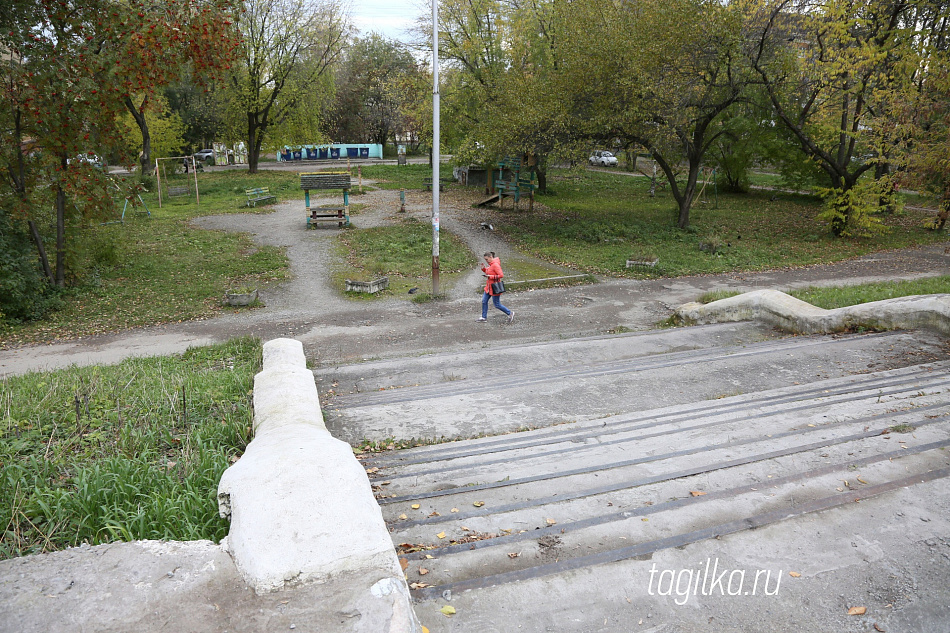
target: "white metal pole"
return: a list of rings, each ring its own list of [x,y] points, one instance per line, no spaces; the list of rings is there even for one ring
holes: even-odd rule
[[[438,10],[438,0],[432,0],[433,50],[433,112],[432,179],[433,205],[432,217],[433,235],[432,258],[432,296],[439,296],[439,228],[440,160],[440,105],[438,41],[439,33]]]

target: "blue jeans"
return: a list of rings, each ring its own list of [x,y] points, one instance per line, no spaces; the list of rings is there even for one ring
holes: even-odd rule
[[[500,302],[500,295],[495,295],[493,296],[486,292],[484,292],[482,300],[482,318],[487,318],[489,298],[491,298],[495,307],[503,312],[507,315],[511,315],[511,311]]]

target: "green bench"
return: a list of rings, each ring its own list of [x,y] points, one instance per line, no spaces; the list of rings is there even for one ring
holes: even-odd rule
[[[266,202],[270,201],[277,202],[277,197],[269,193],[269,188],[266,187],[262,188],[254,188],[245,190],[247,198],[247,207],[256,207],[256,204],[260,202]]]

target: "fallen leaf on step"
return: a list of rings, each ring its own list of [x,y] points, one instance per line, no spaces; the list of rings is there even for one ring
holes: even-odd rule
[[[801,576],[801,574],[797,572],[792,571],[788,574],[792,577],[793,577],[797,578]]]
[[[440,539],[444,539],[446,536],[445,532],[444,531],[439,533],[436,536]]]
[[[408,568],[408,560],[405,558],[399,558],[399,561],[402,569],[405,570]]]
[[[419,582],[415,582],[410,584],[410,588],[413,589],[418,589],[428,587],[432,585],[428,585],[430,584]]]
[[[456,613],[456,609],[450,605],[446,605],[441,608],[441,612],[448,617],[450,617]]]
[[[437,511],[433,511],[429,516],[428,514],[428,518],[441,516]]]
[[[431,555],[426,554],[425,557],[427,559],[431,559],[435,558]]]
[[[486,504],[485,503],[484,501],[477,501],[473,503],[473,506],[478,507],[482,507]]]
[[[418,572],[420,576],[425,575],[429,573],[429,570],[425,568],[421,567],[420,567]]]
[[[863,484],[867,484],[868,482],[859,477],[857,477],[857,481]]]
[[[474,531],[469,528],[465,526],[460,526],[460,529],[464,531]]]
[[[546,520],[547,525],[554,525],[558,522],[556,520],[549,518]]]
[[[459,511],[459,509],[457,508],[452,508],[451,511],[453,513],[458,513]]]
[[[861,606],[859,607],[851,607],[848,611],[848,615],[864,615],[867,611],[866,607]]]
[[[420,504],[413,504],[412,506],[411,504],[411,509],[413,509],[415,510],[420,508],[421,507]]]
[[[874,629],[880,633],[886,633],[886,630],[878,625],[876,622],[873,626],[874,626]]]
[[[700,491],[690,491],[690,494],[694,497],[702,496],[707,494],[706,492]]]
[[[509,553],[507,554],[509,558],[513,559],[519,557],[520,553],[514,552],[513,553]]]
[[[408,518],[406,514],[404,513],[398,516],[400,517],[397,517],[401,520],[405,520]]]
[[[424,626],[422,626],[421,629],[422,629],[422,633],[430,633],[428,628]]]
[[[373,474],[379,471],[379,469],[378,467],[374,467],[372,468],[366,469],[366,473],[369,474]]]

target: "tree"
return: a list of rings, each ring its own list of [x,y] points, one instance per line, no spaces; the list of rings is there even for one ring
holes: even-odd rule
[[[256,173],[263,143],[271,127],[282,124],[300,108],[316,111],[315,105],[309,102],[315,83],[325,75],[341,53],[344,40],[350,29],[339,0],[247,0],[239,25],[244,39],[240,51],[240,62],[233,68],[228,81],[231,108],[243,119],[248,141],[249,173]]]
[[[336,94],[331,121],[330,136],[341,142],[372,142],[385,145],[404,124],[402,120],[405,102],[413,95],[408,89],[412,86],[412,78],[422,74],[409,50],[395,42],[374,34],[358,40],[346,50],[339,70],[336,74]]]
[[[18,194],[17,220],[29,219],[31,209],[47,202],[41,198],[51,191],[56,211],[56,259],[54,284],[65,286],[67,219],[74,217],[80,220],[101,216],[113,207],[105,175],[80,158],[89,154],[108,155],[121,146],[122,129],[117,118],[134,94],[145,94],[162,87],[170,72],[165,67],[170,61],[162,56],[161,49],[183,39],[187,47],[213,58],[228,42],[213,42],[202,48],[203,36],[217,31],[208,21],[228,10],[227,0],[179,0],[178,14],[188,16],[188,23],[154,22],[151,15],[168,11],[134,0],[119,3],[109,0],[65,0],[55,3],[35,3],[24,0],[11,0],[12,9],[1,13],[0,46],[6,53],[3,65],[5,110],[11,113],[11,134],[4,153],[13,190]],[[24,155],[27,138],[34,149],[29,161]],[[47,186],[31,191],[26,187],[29,180]]]
[[[702,163],[712,144],[725,132],[717,123],[731,106],[740,101],[752,78],[739,54],[742,32],[742,17],[735,5],[725,5],[714,0],[645,0],[637,3],[577,4],[572,9],[581,13],[569,22],[579,30],[566,38],[573,50],[565,57],[573,91],[572,118],[583,123],[590,138],[627,147],[634,144],[646,147],[665,175],[677,205],[677,225],[686,229]],[[679,166],[686,163],[686,182],[680,182]]]
[[[761,79],[776,119],[790,131],[804,155],[824,172],[827,179],[828,216],[833,235],[859,234],[874,229],[875,221],[865,200],[871,197],[856,189],[862,176],[887,159],[887,143],[880,142],[886,125],[880,116],[885,102],[905,83],[907,57],[912,49],[915,32],[913,13],[915,2],[902,0],[763,0],[752,2],[747,9],[753,22],[747,53],[753,67]]]

